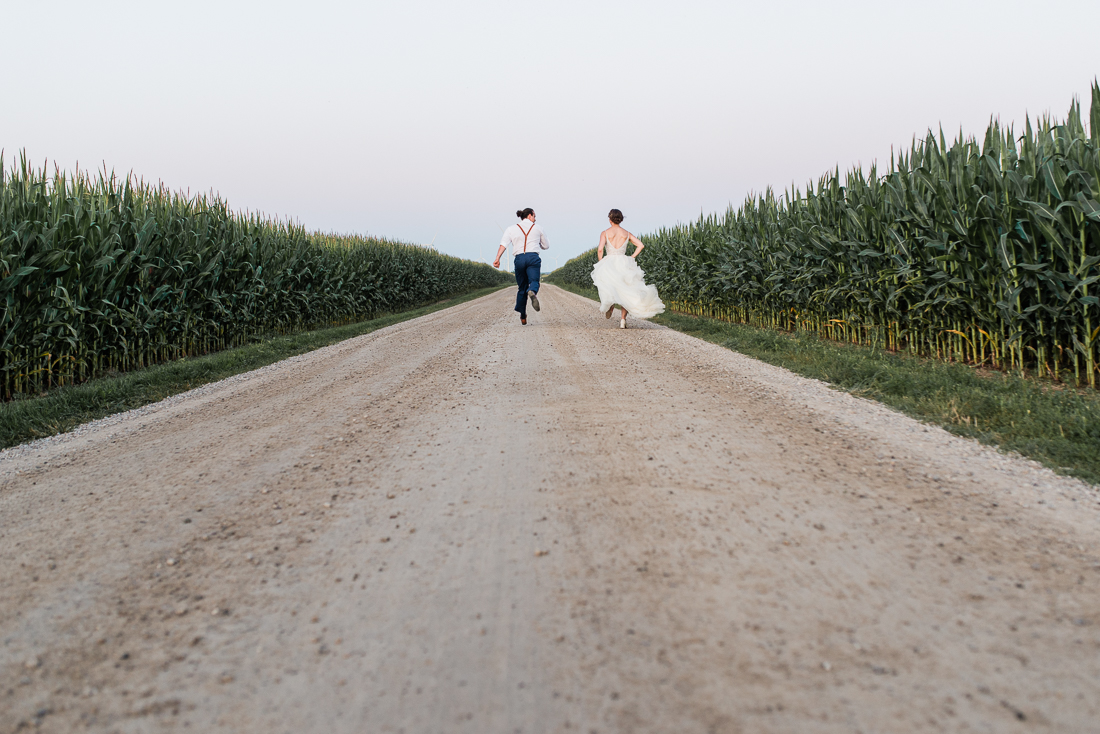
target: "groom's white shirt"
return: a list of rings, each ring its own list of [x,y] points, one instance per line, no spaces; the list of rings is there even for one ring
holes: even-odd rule
[[[514,255],[524,254],[524,233],[530,230],[526,238],[526,253],[549,249],[549,243],[544,233],[538,225],[526,219],[519,223],[511,225],[505,232],[500,243],[503,248],[511,247]]]

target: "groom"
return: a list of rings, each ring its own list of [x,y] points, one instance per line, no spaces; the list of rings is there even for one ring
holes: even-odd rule
[[[535,212],[529,207],[515,213],[521,221],[511,226],[505,231],[493,266],[499,268],[502,255],[510,245],[514,256],[514,267],[518,290],[515,310],[520,314],[521,324],[527,325],[527,303],[529,299],[535,311],[541,310],[537,295],[539,284],[541,261],[539,250],[549,249],[549,243],[541,228],[537,225]]]

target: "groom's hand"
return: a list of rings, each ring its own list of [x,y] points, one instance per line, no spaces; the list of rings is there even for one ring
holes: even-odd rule
[[[495,268],[499,268],[500,266],[500,261],[498,257],[493,263],[493,267]]]

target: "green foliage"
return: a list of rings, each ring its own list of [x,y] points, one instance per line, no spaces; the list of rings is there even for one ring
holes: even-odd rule
[[[259,335],[290,333],[319,326],[355,322],[477,288],[501,284],[509,277],[488,266],[440,254],[434,250],[375,238],[309,233],[296,224],[232,212],[221,198],[185,195],[103,173],[94,178],[78,171],[74,176],[29,168],[24,158],[7,176],[0,154],[0,349],[0,394],[4,399],[181,357],[237,346]]]
[[[1029,119],[1022,137],[992,121],[982,142],[961,136],[952,143],[930,132],[891,162],[888,173],[855,169],[843,176],[834,170],[803,192],[795,188],[778,197],[770,189],[720,216],[714,215],[642,238],[648,246],[638,260],[665,300],[676,310],[755,325],[810,332],[832,339],[885,347],[890,350],[1036,373],[1095,387],[1100,364],[1100,90],[1094,82],[1088,132],[1076,101],[1063,124],[1044,117],[1034,130]],[[588,252],[561,269],[579,285]]]
[[[474,291],[463,296],[424,307],[346,325],[273,337],[242,346],[194,358],[185,358],[117,375],[106,376],[77,385],[58,388],[41,397],[21,397],[0,404],[0,449],[67,431],[83,423],[159,401],[172,395],[360,335],[476,298],[497,290],[500,286]]]
[[[568,261],[564,265],[548,274],[545,279],[552,283],[578,286],[584,288],[592,288],[591,270],[597,261],[596,249],[594,248]]]
[[[1033,458],[1062,473],[1100,484],[1100,396],[1094,390],[1079,390],[1003,372],[979,371],[963,365],[887,352],[879,348],[828,341],[807,330],[792,335],[781,331],[668,312],[652,320],[808,377],[825,381],[862,397],[876,400],[916,418],[939,425],[956,434],[966,436]]]
[[[1100,393],[1086,388],[1076,389],[1044,380],[1026,379],[1009,372],[975,369],[970,366],[886,351],[877,347],[841,343],[805,330],[793,333],[668,311],[650,320],[810,378],[818,379],[862,397],[875,400],[922,421],[941,426],[954,433],[1030,457],[1059,472],[1100,485]],[[598,296],[594,287],[558,282],[559,287],[597,301]]]

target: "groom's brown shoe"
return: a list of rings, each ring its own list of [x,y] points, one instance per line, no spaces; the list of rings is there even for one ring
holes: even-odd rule
[[[533,291],[528,291],[528,296],[532,306],[535,311],[540,311],[540,305],[536,293]]]
[[[525,317],[521,317],[521,325],[525,325],[527,324],[527,320]]]

